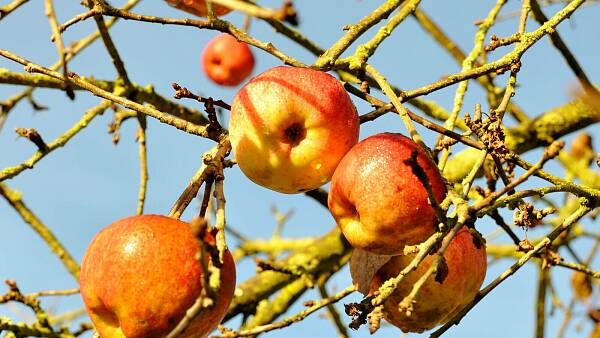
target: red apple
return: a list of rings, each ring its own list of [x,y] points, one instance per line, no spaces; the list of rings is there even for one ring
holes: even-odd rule
[[[485,244],[481,238],[476,238],[467,229],[463,227],[449,245],[444,255],[447,266],[447,274],[442,283],[435,281],[435,274],[430,275],[414,299],[413,309],[411,315],[407,316],[405,311],[399,308],[399,304],[411,291],[414,284],[428,269],[430,265],[436,260],[437,256],[430,255],[421,263],[417,269],[406,275],[392,295],[384,303],[383,311],[384,319],[405,332],[422,332],[444,323],[451,319],[453,315],[468,303],[473,300],[484,280],[486,271],[486,257]],[[414,259],[414,254],[395,256],[377,272],[371,283],[370,292],[375,292],[388,279],[396,276]]]
[[[88,313],[97,330],[103,338],[153,338],[164,337],[175,327],[202,292],[203,270],[197,258],[201,242],[194,236],[188,223],[158,215],[145,215],[122,219],[110,225],[97,234],[86,251],[81,268],[80,279],[81,294]],[[221,272],[221,282],[215,305],[202,311],[180,337],[206,337],[223,319],[233,295],[235,287],[235,264],[228,250],[224,257],[224,262]],[[204,240],[214,245],[214,236],[207,234]]]
[[[273,190],[285,193],[298,193],[314,189],[329,181],[338,163],[347,151],[358,141],[359,121],[355,107],[341,84],[333,77],[323,72],[307,68],[275,67],[255,77],[238,92],[233,100],[229,124],[230,138],[237,162],[245,175],[256,183]]]
[[[381,133],[370,137],[360,142],[348,152],[339,164],[333,176],[328,201],[330,211],[346,238],[352,246],[375,254],[395,255],[402,253],[404,245],[415,245],[427,239],[435,230],[436,217],[433,209],[429,202],[428,194],[420,180],[414,175],[410,166],[403,161],[409,159],[413,151],[417,151],[417,162],[424,170],[432,186],[433,193],[437,202],[441,202],[445,196],[446,192],[444,181],[436,166],[424,149],[408,138],[399,134]]]
[[[164,0],[170,5],[174,7],[195,15],[203,17],[207,17],[208,13],[205,0]],[[227,14],[232,10],[227,7],[213,4],[213,11],[216,16],[221,16]]]
[[[211,40],[206,46],[202,55],[202,65],[205,72],[211,80],[220,85],[227,86],[236,86],[246,79],[251,73],[254,67],[254,57],[248,45],[239,41],[231,35],[226,33],[222,33]]]

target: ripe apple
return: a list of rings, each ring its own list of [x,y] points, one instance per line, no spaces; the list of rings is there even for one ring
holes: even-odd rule
[[[254,57],[248,45],[239,41],[231,35],[226,33],[221,33],[207,44],[202,55],[202,65],[205,72],[211,80],[220,85],[227,86],[236,86],[246,79],[252,72],[254,65]]]
[[[144,215],[121,219],[105,228],[93,239],[84,256],[80,276],[81,294],[88,313],[97,330],[103,338],[121,338],[164,337],[176,326],[201,293],[203,287],[202,278],[204,272],[197,258],[201,242],[194,236],[189,224],[178,220],[158,215]],[[223,319],[233,295],[235,287],[235,264],[228,250],[224,257],[224,263],[221,269],[221,280],[220,287],[213,306],[203,310],[187,328],[180,337],[206,337]],[[214,235],[206,233],[205,241],[210,244],[214,244]]]
[[[208,12],[205,0],[166,0],[169,5],[187,12],[198,16],[205,17],[208,15]],[[213,11],[216,16],[221,16],[227,14],[232,10],[227,7],[213,4]]]
[[[421,263],[417,269],[406,275],[392,295],[384,303],[383,311],[384,319],[405,332],[422,332],[444,323],[451,319],[454,314],[467,304],[473,300],[484,280],[486,271],[486,257],[485,244],[481,238],[475,238],[468,229],[462,228],[449,245],[444,255],[447,266],[447,275],[441,284],[435,280],[435,274],[431,275],[426,281],[415,297],[411,315],[407,316],[405,311],[399,308],[399,304],[411,291],[414,284],[427,270],[432,263],[437,259],[437,255],[430,255]],[[397,276],[411,261],[416,254],[393,256],[391,260],[378,270],[371,283],[370,292],[375,292],[388,279]]]
[[[349,151],[340,162],[332,178],[328,202],[330,211],[344,235],[353,247],[376,254],[394,255],[402,253],[404,245],[415,245],[427,239],[435,230],[436,217],[423,184],[413,173],[411,167],[403,162],[409,159],[413,151],[417,150],[417,162],[425,172],[432,186],[433,193],[437,202],[441,202],[445,196],[446,190],[444,181],[436,166],[424,149],[408,138],[399,134],[389,133],[382,133],[370,137],[360,142]]]
[[[238,92],[233,100],[229,124],[230,138],[237,162],[245,175],[256,183],[273,190],[285,193],[298,193],[314,189],[329,181],[338,163],[347,151],[357,142],[359,129],[359,120],[355,107],[341,84],[333,77],[323,72],[307,68],[282,67],[273,68],[255,77]]]

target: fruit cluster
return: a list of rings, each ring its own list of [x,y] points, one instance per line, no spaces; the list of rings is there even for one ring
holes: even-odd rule
[[[328,203],[329,210],[348,242],[356,249],[371,255],[388,255],[390,259],[374,273],[368,288],[369,294],[375,294],[386,280],[395,276],[410,263],[414,255],[403,255],[404,246],[420,244],[436,231],[438,220],[430,199],[440,202],[446,197],[446,185],[429,152],[407,137],[392,133],[377,134],[359,142],[359,118],[351,99],[338,80],[323,72],[307,68],[275,67],[253,78],[238,91],[232,103],[229,124],[231,145],[239,167],[248,178],[259,185],[283,193],[297,193],[315,189],[331,181]],[[198,257],[203,245],[214,245],[215,238],[209,232],[200,241],[187,223],[163,216],[146,215],[122,219],[102,230],[90,244],[83,261],[80,280],[82,296],[91,318],[102,337],[164,337],[176,326],[204,289],[205,267],[214,263],[208,255],[203,262]],[[427,257],[414,272],[407,275],[384,304],[383,315],[387,321],[406,332],[421,332],[443,323],[474,298],[485,277],[486,264],[485,245],[467,229],[461,229],[451,241],[444,254],[444,278],[429,277],[422,285],[409,314],[398,305],[411,293],[413,286],[435,261],[433,256]],[[202,59],[205,71],[212,80],[221,85],[236,86],[252,72],[254,59],[248,47],[228,34],[221,34],[207,45]],[[233,296],[235,285],[235,263],[227,250],[222,261],[219,290],[214,304],[198,316],[183,333],[181,337],[205,337],[221,322]],[[204,1],[167,0],[171,5],[197,15],[207,15]],[[415,165],[423,171],[431,192],[424,187],[425,182],[415,174]],[[227,14],[228,10],[217,6],[213,9],[217,15]]]

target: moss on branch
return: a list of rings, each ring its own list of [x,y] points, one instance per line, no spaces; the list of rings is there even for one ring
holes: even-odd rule
[[[600,121],[600,112],[596,111],[594,107],[583,100],[578,99],[572,101],[548,111],[542,114],[533,120],[525,121],[512,128],[505,129],[506,137],[505,141],[508,148],[512,151],[518,153],[522,153],[532,149],[547,145],[565,135],[583,128]],[[448,161],[448,164],[444,171],[444,175],[450,182],[460,182],[469,172],[477,160],[479,151],[475,149],[469,148],[458,153]]]
[[[315,274],[321,271],[326,271],[337,265],[343,257],[349,254],[351,248],[337,227],[335,227],[332,231],[315,241],[313,245],[309,246],[290,255],[281,262],[283,264],[297,266],[302,268],[308,273]],[[264,271],[238,285],[235,296],[231,304],[226,319],[227,320],[241,313],[246,313],[252,310],[258,302],[269,297],[283,287],[299,277],[283,273],[272,271]]]

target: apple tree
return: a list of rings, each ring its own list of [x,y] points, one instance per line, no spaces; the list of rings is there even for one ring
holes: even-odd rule
[[[83,0],[80,4],[63,1],[2,0],[0,8],[0,192],[6,203],[0,207],[0,276],[7,286],[0,290],[0,337],[74,337],[86,335],[176,337],[199,321],[208,321],[215,337],[243,337],[311,334],[332,336],[397,335],[404,331],[431,335],[523,335],[566,337],[582,333],[600,337],[600,309],[597,300],[600,271],[594,269],[600,238],[594,223],[600,204],[600,155],[597,151],[600,93],[593,81],[600,75],[597,56],[598,6],[595,0],[450,1],[390,0],[367,1],[197,0]],[[152,298],[154,288],[166,287],[169,277],[180,276],[177,265],[144,259],[85,267],[86,282],[79,287],[80,264],[89,243],[100,229],[125,217],[160,213],[167,221],[151,225],[158,228],[176,219],[184,220],[199,240],[199,253],[186,261],[202,269],[189,274],[203,279],[191,297],[179,297],[178,287],[168,286],[174,297]],[[120,318],[114,297],[102,298],[104,312],[91,310],[84,285],[108,285],[108,294],[124,284],[139,285],[121,293],[128,318]],[[147,303],[156,308],[180,298],[187,298],[185,307],[177,306],[164,325],[143,314]],[[232,253],[238,276],[232,296],[220,291],[223,274],[231,278],[231,265],[223,269],[223,258]],[[117,231],[94,256],[110,255],[112,240],[131,235]],[[146,326],[149,331],[123,330],[125,323]],[[95,280],[91,273],[118,269]],[[215,303],[224,310],[215,315]]]

